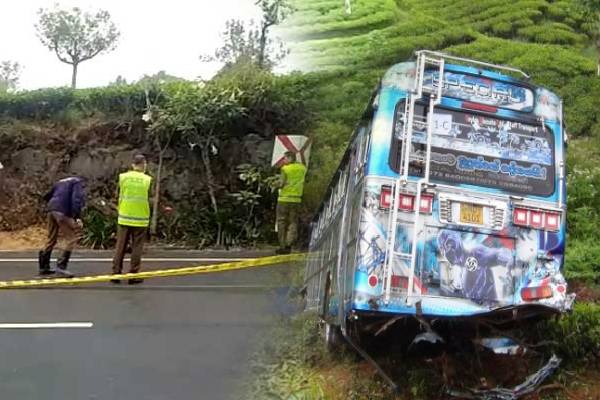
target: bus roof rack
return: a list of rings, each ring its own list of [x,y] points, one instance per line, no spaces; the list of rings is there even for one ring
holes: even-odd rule
[[[470,59],[454,56],[439,52],[428,50],[420,50],[415,52],[417,57],[421,54],[430,57],[437,57],[449,60],[452,60],[464,62],[468,64],[473,64],[479,66],[491,68],[502,71],[507,71],[517,73],[522,75],[526,79],[530,79],[530,76],[521,70],[520,69],[503,65],[493,64]]]

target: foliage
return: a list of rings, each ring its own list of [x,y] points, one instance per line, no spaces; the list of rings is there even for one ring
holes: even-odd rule
[[[5,93],[9,91],[14,91],[17,87],[22,67],[18,62],[6,61],[2,61],[0,64],[0,93]]]
[[[61,62],[72,65],[73,70],[72,81],[72,88],[76,88],[77,68],[80,63],[91,59],[103,52],[109,52],[115,48],[119,33],[116,26],[111,20],[110,14],[106,11],[100,10],[94,13],[84,12],[79,8],[75,7],[70,10],[60,9],[57,4],[54,9],[39,9],[39,22],[35,25],[40,42],[50,50],[53,51]]]
[[[593,303],[576,303],[572,313],[564,316],[555,321],[549,321],[537,326],[537,333],[541,339],[549,342],[553,342],[550,349],[555,352],[565,360],[570,366],[577,365],[598,364],[600,361],[600,305]]]
[[[103,209],[96,207],[88,207],[83,217],[84,229],[82,240],[83,245],[96,249],[105,249],[109,247],[114,243],[114,239],[116,232],[116,216],[112,215],[107,215]]]

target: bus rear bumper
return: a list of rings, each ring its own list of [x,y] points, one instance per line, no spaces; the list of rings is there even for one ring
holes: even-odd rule
[[[406,296],[392,297],[387,304],[382,297],[368,296],[356,292],[352,308],[357,312],[375,314],[388,317],[405,315],[410,316],[420,315],[419,316],[435,318],[476,318],[483,317],[487,319],[496,319],[500,321],[507,321],[568,312],[571,310],[576,294],[566,294],[559,296],[562,298],[546,299],[535,301],[522,301],[511,304],[500,304],[496,302],[475,302],[470,299],[436,296],[426,296],[412,297],[410,303],[406,301]]]

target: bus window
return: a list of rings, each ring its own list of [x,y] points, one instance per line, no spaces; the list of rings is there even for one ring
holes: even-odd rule
[[[554,193],[555,185],[554,135],[551,128],[526,121],[509,120],[493,116],[487,116],[470,111],[436,108],[434,118],[434,130],[432,140],[431,165],[431,179],[439,182],[462,183],[501,189],[514,193],[548,196]],[[427,108],[418,103],[415,108],[412,144],[413,148],[409,174],[415,176],[422,175],[425,150],[427,123]],[[397,105],[389,162],[392,169],[399,172],[402,142],[404,133],[404,100]]]

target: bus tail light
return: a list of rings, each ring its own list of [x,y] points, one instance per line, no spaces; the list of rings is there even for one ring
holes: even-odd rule
[[[552,297],[552,290],[550,286],[542,286],[538,287],[530,287],[521,289],[521,295],[522,299],[526,301],[530,301]]]
[[[403,193],[399,193],[398,202],[398,209],[407,212],[411,212],[415,210],[416,196],[413,194]],[[392,199],[392,190],[391,186],[382,186],[380,191],[379,206],[383,209],[388,209],[391,207]],[[434,196],[431,194],[422,194],[421,196],[419,209],[420,213],[431,214],[432,212],[433,202]]]
[[[399,199],[399,209],[403,211],[413,211],[414,207],[415,197],[412,195],[401,193],[400,192]]]
[[[420,212],[429,214],[432,213],[433,201],[434,196],[430,194],[421,194],[420,207]]]
[[[546,229],[551,230],[559,230],[560,222],[560,213],[548,212],[546,213],[545,214],[545,222],[544,222]]]
[[[516,225],[536,229],[540,229],[552,231],[556,231],[560,229],[560,223],[561,215],[559,212],[525,208],[519,207],[515,207],[513,211],[513,224]]]
[[[543,219],[544,213],[540,211],[532,211],[534,210],[530,211],[530,226],[533,228],[537,229],[541,229],[543,226]]]
[[[382,186],[381,189],[379,202],[380,200],[380,208],[387,209],[389,209],[391,205],[392,197],[392,188],[389,186]]]

